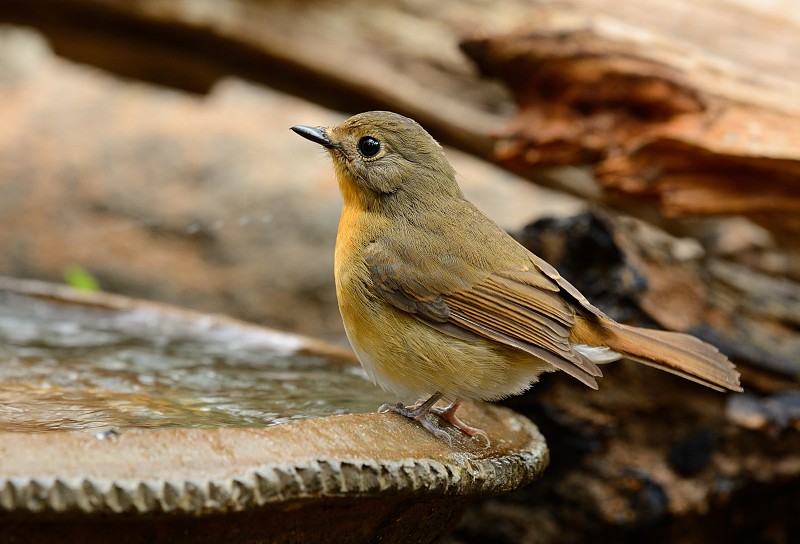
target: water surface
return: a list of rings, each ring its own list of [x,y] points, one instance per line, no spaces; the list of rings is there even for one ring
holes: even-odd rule
[[[120,310],[65,303],[0,290],[0,431],[39,432],[58,430],[95,430],[99,432],[128,428],[193,427],[256,427],[282,424],[292,420],[356,412],[371,412],[390,398],[365,379],[361,368],[335,361],[323,355],[298,355],[298,337],[247,326],[241,327],[191,313],[174,315],[149,309]]]

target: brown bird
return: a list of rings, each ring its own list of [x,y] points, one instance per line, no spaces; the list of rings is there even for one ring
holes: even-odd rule
[[[331,155],[344,204],[335,249],[335,278],[339,307],[350,343],[371,380],[402,398],[428,398],[411,407],[383,405],[380,411],[393,411],[420,422],[429,432],[450,442],[449,435],[424,417],[432,410],[471,436],[487,434],[460,421],[456,414],[462,399],[495,400],[525,391],[544,372],[560,369],[596,390],[601,364],[625,357],[681,376],[717,390],[742,391],[734,365],[714,347],[690,335],[639,328],[617,323],[594,306],[549,264],[527,250],[464,198],[457,184],[456,175],[439,144],[415,121],[392,112],[367,112],[352,117],[333,128],[294,126],[292,131],[323,146]],[[441,398],[450,403],[445,409],[434,406]]]

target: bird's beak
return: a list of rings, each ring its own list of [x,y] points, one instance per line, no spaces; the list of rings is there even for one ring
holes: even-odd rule
[[[291,127],[291,130],[303,137],[322,146],[330,149],[336,147],[331,141],[323,128],[319,127],[314,127],[299,125]]]

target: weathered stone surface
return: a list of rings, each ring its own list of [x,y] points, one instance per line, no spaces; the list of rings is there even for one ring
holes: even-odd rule
[[[337,347],[232,320],[106,294],[80,294],[62,286],[0,278],[0,440],[0,541],[140,542],[142,533],[152,542],[203,542],[215,538],[230,542],[433,542],[450,529],[470,500],[506,492],[529,483],[541,473],[548,461],[545,442],[532,423],[506,409],[471,403],[464,407],[464,417],[487,430],[492,446],[471,438],[452,426],[442,427],[454,438],[452,447],[409,420],[394,414],[362,413],[347,398],[357,394],[356,387],[314,399],[314,383],[324,381],[334,388],[335,376],[345,374],[373,389],[361,395],[382,394],[348,367],[354,362]],[[264,403],[248,411],[276,411],[284,416],[268,423],[236,419],[216,423],[204,413],[214,409],[207,397],[239,405],[237,375],[223,372],[226,367],[280,370],[263,392]],[[213,378],[183,377],[199,386],[190,391],[151,382],[161,372],[178,374],[188,356],[202,374],[214,373]],[[127,400],[129,375],[136,372],[145,402],[121,404],[128,416],[101,430],[95,424],[107,422],[106,404]],[[8,399],[7,389],[26,382],[35,390],[45,377],[48,394]],[[288,382],[290,373],[305,373],[305,381],[283,389],[282,397],[275,400],[274,387]],[[74,364],[81,354],[93,357],[94,368]],[[171,409],[190,413],[179,423],[168,415]],[[259,382],[253,381],[248,396],[259,396]],[[23,418],[29,421],[17,428],[5,424]],[[130,358],[147,358],[145,371]],[[103,391],[106,403],[91,402]],[[53,363],[72,374],[65,379]],[[96,420],[74,416],[83,410]],[[37,426],[36,413],[48,417]],[[85,379],[93,371],[101,380]],[[64,425],[51,425],[59,417]]]

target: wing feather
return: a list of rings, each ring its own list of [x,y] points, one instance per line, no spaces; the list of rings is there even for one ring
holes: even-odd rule
[[[509,300],[508,294],[513,285],[507,283],[503,291],[492,290],[492,281],[486,280],[469,289],[443,296],[444,301],[451,309],[451,314],[455,310],[476,322],[489,327],[502,334],[528,345],[538,346],[559,357],[566,363],[573,365],[592,377],[602,375],[599,367],[573,347],[569,340],[571,328],[575,321],[574,311],[561,298],[554,301],[542,301],[538,296],[551,297],[552,293],[548,291],[529,292],[526,285],[519,284],[528,296],[525,300],[519,296],[510,297],[528,303],[523,305]]]
[[[553,325],[553,321],[545,316],[508,302],[503,299],[496,299],[477,288],[468,292],[445,297],[445,301],[451,309],[457,309],[465,314],[472,314],[474,318],[479,319],[482,312],[486,314],[487,319],[492,319],[499,327],[504,328],[508,332],[515,331],[515,336],[538,345],[549,345],[556,351],[569,353],[568,342],[569,331],[564,327]]]
[[[366,261],[372,283],[371,290],[390,304],[434,328],[457,338],[482,337],[530,354],[564,371],[593,388],[597,387],[594,377],[603,375],[598,366],[572,346],[569,339],[572,328],[576,324],[575,307],[568,301],[574,294],[565,300],[563,287],[556,278],[560,278],[555,270],[543,270],[533,261],[530,270],[512,270],[490,273],[467,267],[453,268],[458,261],[445,256],[425,260],[425,270],[415,267],[411,261],[400,259],[396,252],[372,243],[366,253]]]
[[[594,377],[577,366],[558,356],[542,348],[523,342],[511,337],[507,336],[481,324],[470,320],[457,314],[453,315],[455,322],[468,329],[477,331],[481,336],[492,339],[502,344],[507,345],[528,353],[548,363],[574,377],[586,385],[594,389],[598,389],[597,383]]]

